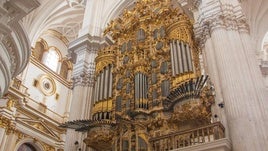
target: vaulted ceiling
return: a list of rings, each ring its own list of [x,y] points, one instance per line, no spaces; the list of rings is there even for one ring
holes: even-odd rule
[[[83,19],[85,7],[85,0],[65,0],[67,1],[61,0],[40,0],[41,5],[23,19],[23,24],[29,37],[32,46],[34,46],[35,41],[45,32],[49,30],[53,30],[58,32],[69,41],[70,41],[76,38],[78,34],[78,32],[81,27]]]
[[[91,20],[91,22],[95,22],[96,20],[100,19],[99,24],[100,28],[104,29],[108,22],[112,19],[120,15],[120,14],[125,8],[129,7],[133,4],[135,0],[38,0],[41,4],[38,8],[33,11],[23,19],[23,24],[29,37],[32,47],[38,38],[44,34],[49,33],[46,31],[55,31],[58,33],[69,42],[73,40],[78,37],[79,32],[82,28],[83,24],[88,24],[83,22]],[[264,36],[268,30],[268,1],[266,0],[246,0],[238,0],[242,3],[242,8],[248,20],[250,27],[252,36],[255,38],[259,51],[261,46],[262,40]],[[84,19],[84,15],[86,10],[86,3],[90,4],[92,8],[90,9],[97,9],[91,4],[99,2],[105,4],[102,9],[101,15],[99,18],[89,19]],[[189,10],[195,9],[203,0],[175,0],[180,5],[187,11],[191,13]],[[97,12],[100,10],[93,10]],[[96,15],[94,12],[92,15]]]

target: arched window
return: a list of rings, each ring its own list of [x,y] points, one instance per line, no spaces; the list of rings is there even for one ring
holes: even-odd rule
[[[61,65],[60,75],[64,78],[67,79],[68,75],[69,67],[67,60],[64,60]]]
[[[44,52],[43,58],[43,62],[42,60],[43,64],[44,64],[49,68],[54,71],[57,72],[58,64],[59,66],[59,61],[60,57],[58,53],[54,47],[51,47],[45,54]]]
[[[36,42],[35,47],[33,51],[33,55],[37,60],[42,61],[43,53],[48,49],[48,45],[47,45],[46,41],[42,40],[44,39],[38,39],[40,40]]]
[[[41,60],[42,58],[43,53],[44,51],[44,47],[42,43],[41,42],[37,42],[35,46],[35,49],[33,53],[34,56],[37,60]]]

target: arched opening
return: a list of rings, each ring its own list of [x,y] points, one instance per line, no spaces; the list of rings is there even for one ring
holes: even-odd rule
[[[28,143],[25,143],[21,145],[20,146],[17,151],[37,151],[36,146],[35,148],[32,144]]]
[[[72,70],[72,66],[70,62],[71,61],[65,60],[63,60],[61,65],[60,74],[64,79],[68,80],[69,75],[69,71]]]
[[[35,47],[33,52],[33,56],[38,60],[41,61],[43,56],[43,53],[48,49],[48,45],[47,45],[46,41],[45,41],[42,39],[40,39],[40,40],[36,42]]]
[[[58,52],[55,47],[51,47],[50,49],[49,47],[49,50],[45,52],[43,56],[42,63],[52,70],[56,72],[57,72],[58,67],[60,58],[60,54]]]

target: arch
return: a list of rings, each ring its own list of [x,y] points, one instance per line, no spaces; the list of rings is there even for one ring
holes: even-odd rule
[[[34,51],[33,49],[33,54],[32,54],[37,60],[41,61],[43,56],[43,53],[49,49],[47,48],[49,48],[47,43],[44,39],[40,38],[35,44]]]
[[[66,59],[63,59],[62,62],[60,71],[60,75],[64,78],[67,79],[68,77],[68,73],[70,69],[71,71],[73,67],[70,61]]]
[[[54,51],[58,54],[59,58],[59,61],[62,61],[62,55],[60,51],[57,47],[53,46],[51,46],[46,50],[48,51],[54,49],[52,50],[56,50]]]
[[[14,151],[18,151],[19,147],[24,144],[27,143],[33,146],[34,148],[35,146],[36,151],[45,151],[44,147],[38,142],[36,140],[29,138],[25,138],[27,139],[23,139],[16,144]]]

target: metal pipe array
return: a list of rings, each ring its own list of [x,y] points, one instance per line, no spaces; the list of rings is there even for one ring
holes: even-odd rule
[[[104,68],[104,69],[100,71],[100,73],[96,78],[94,92],[94,103],[99,102],[97,101],[105,100],[111,97],[112,97],[112,65],[109,65]]]
[[[172,76],[173,76],[187,72],[191,72],[193,71],[192,58],[192,53],[189,45],[188,44],[178,40],[174,40],[170,43],[171,53],[171,58],[172,72]]]
[[[147,108],[148,105],[147,104],[148,95],[147,97],[148,88],[148,81],[147,76],[141,73],[137,73],[135,76],[135,107],[138,108]]]

